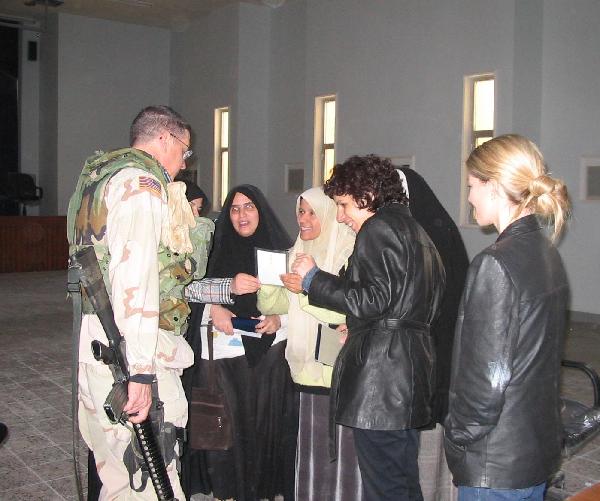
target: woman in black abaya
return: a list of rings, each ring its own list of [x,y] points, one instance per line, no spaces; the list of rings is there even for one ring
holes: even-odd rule
[[[212,319],[214,326],[214,355],[218,381],[227,398],[232,415],[234,431],[234,447],[227,451],[202,451],[189,449],[182,459],[182,484],[187,496],[200,492],[219,498],[252,501],[283,495],[286,500],[293,499],[295,450],[297,433],[298,403],[284,354],[286,333],[285,322],[277,315],[261,316],[256,306],[256,293],[234,296],[233,304],[203,306],[202,325]],[[233,188],[226,199],[216,226],[213,250],[209,260],[207,278],[234,278],[240,274],[256,275],[255,248],[274,250],[287,250],[293,243],[259,189],[249,184]],[[200,386],[206,378],[208,352],[205,327],[188,332],[187,337],[196,357],[195,365],[184,373],[184,386],[189,397],[192,386]],[[231,320],[233,316],[262,319],[255,330],[263,336],[257,338],[233,334]]]
[[[448,396],[450,380],[450,368],[455,326],[461,297],[469,264],[468,256],[458,228],[427,183],[420,175],[410,168],[399,168],[400,174],[405,177],[407,185],[405,186],[409,201],[409,207],[412,215],[423,228],[435,245],[442,260],[446,274],[446,285],[438,317],[431,326],[436,354],[436,376],[432,404],[432,429],[421,432],[419,458],[420,480],[424,501],[454,501],[457,494],[451,483],[452,478],[446,463],[443,446],[443,432],[442,425],[448,410]]]

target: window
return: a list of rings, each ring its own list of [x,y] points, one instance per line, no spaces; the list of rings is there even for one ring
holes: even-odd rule
[[[230,174],[229,149],[229,107],[225,107],[215,109],[214,120],[214,166],[213,170],[214,180],[213,190],[214,196],[213,206],[214,210],[220,210],[229,190]]]
[[[581,195],[581,200],[600,202],[600,157],[582,157],[581,162],[581,181],[580,185]]]
[[[494,127],[495,117],[495,77],[492,73],[465,77],[464,86],[463,146],[462,150],[461,175],[461,225],[475,225],[476,221],[473,214],[473,210],[467,200],[468,196],[467,175],[465,163],[469,155],[473,149],[494,137],[495,133]]]
[[[336,95],[329,95],[327,96],[320,96],[315,99],[315,116],[314,139],[313,166],[313,186],[321,186],[330,177],[335,161],[336,119]]]

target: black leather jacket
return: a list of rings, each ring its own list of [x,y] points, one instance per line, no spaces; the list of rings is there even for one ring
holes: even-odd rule
[[[534,215],[516,220],[505,229],[494,244],[475,257],[469,269],[458,318],[454,343],[448,417],[446,421],[446,454],[456,485],[465,486],[516,489],[530,487],[546,481],[559,464],[562,431],[559,412],[559,372],[566,322],[566,310],[569,297],[566,273],[556,248],[549,242]]]
[[[442,263],[435,247],[425,232],[411,216],[409,209],[399,204],[391,204],[379,209],[376,214],[365,222],[357,235],[354,251],[344,277],[339,277],[320,271],[313,278],[309,291],[309,302],[346,313],[349,336],[336,361],[332,385],[332,398],[336,421],[345,425],[364,429],[391,430],[414,428],[427,424],[431,418],[430,402],[434,381],[434,363],[435,353],[429,327],[436,314],[443,293],[445,276]]]

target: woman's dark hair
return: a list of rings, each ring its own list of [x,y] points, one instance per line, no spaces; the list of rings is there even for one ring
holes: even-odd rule
[[[409,204],[398,173],[390,161],[373,154],[364,156],[352,156],[344,162],[334,166],[331,177],[325,182],[324,189],[325,194],[331,198],[336,196],[350,195],[361,209],[365,208],[372,212],[376,212],[381,207],[393,203]]]

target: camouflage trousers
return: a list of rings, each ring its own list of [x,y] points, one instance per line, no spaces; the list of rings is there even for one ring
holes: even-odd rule
[[[157,500],[153,485],[149,479],[144,491],[138,492],[130,488],[130,477],[123,461],[124,454],[132,438],[132,432],[124,426],[111,424],[104,411],[103,404],[113,384],[113,378],[108,366],[81,363],[79,367],[79,426],[81,435],[88,446],[94,453],[99,476],[103,484],[99,501]],[[174,370],[158,370],[157,374],[159,398],[164,402],[164,421],[172,423],[178,427],[185,427],[187,420],[187,403],[178,372]],[[176,498],[181,501],[186,499],[180,485],[175,458],[166,468]],[[137,489],[141,484],[141,473],[139,469],[134,476],[134,485]]]

